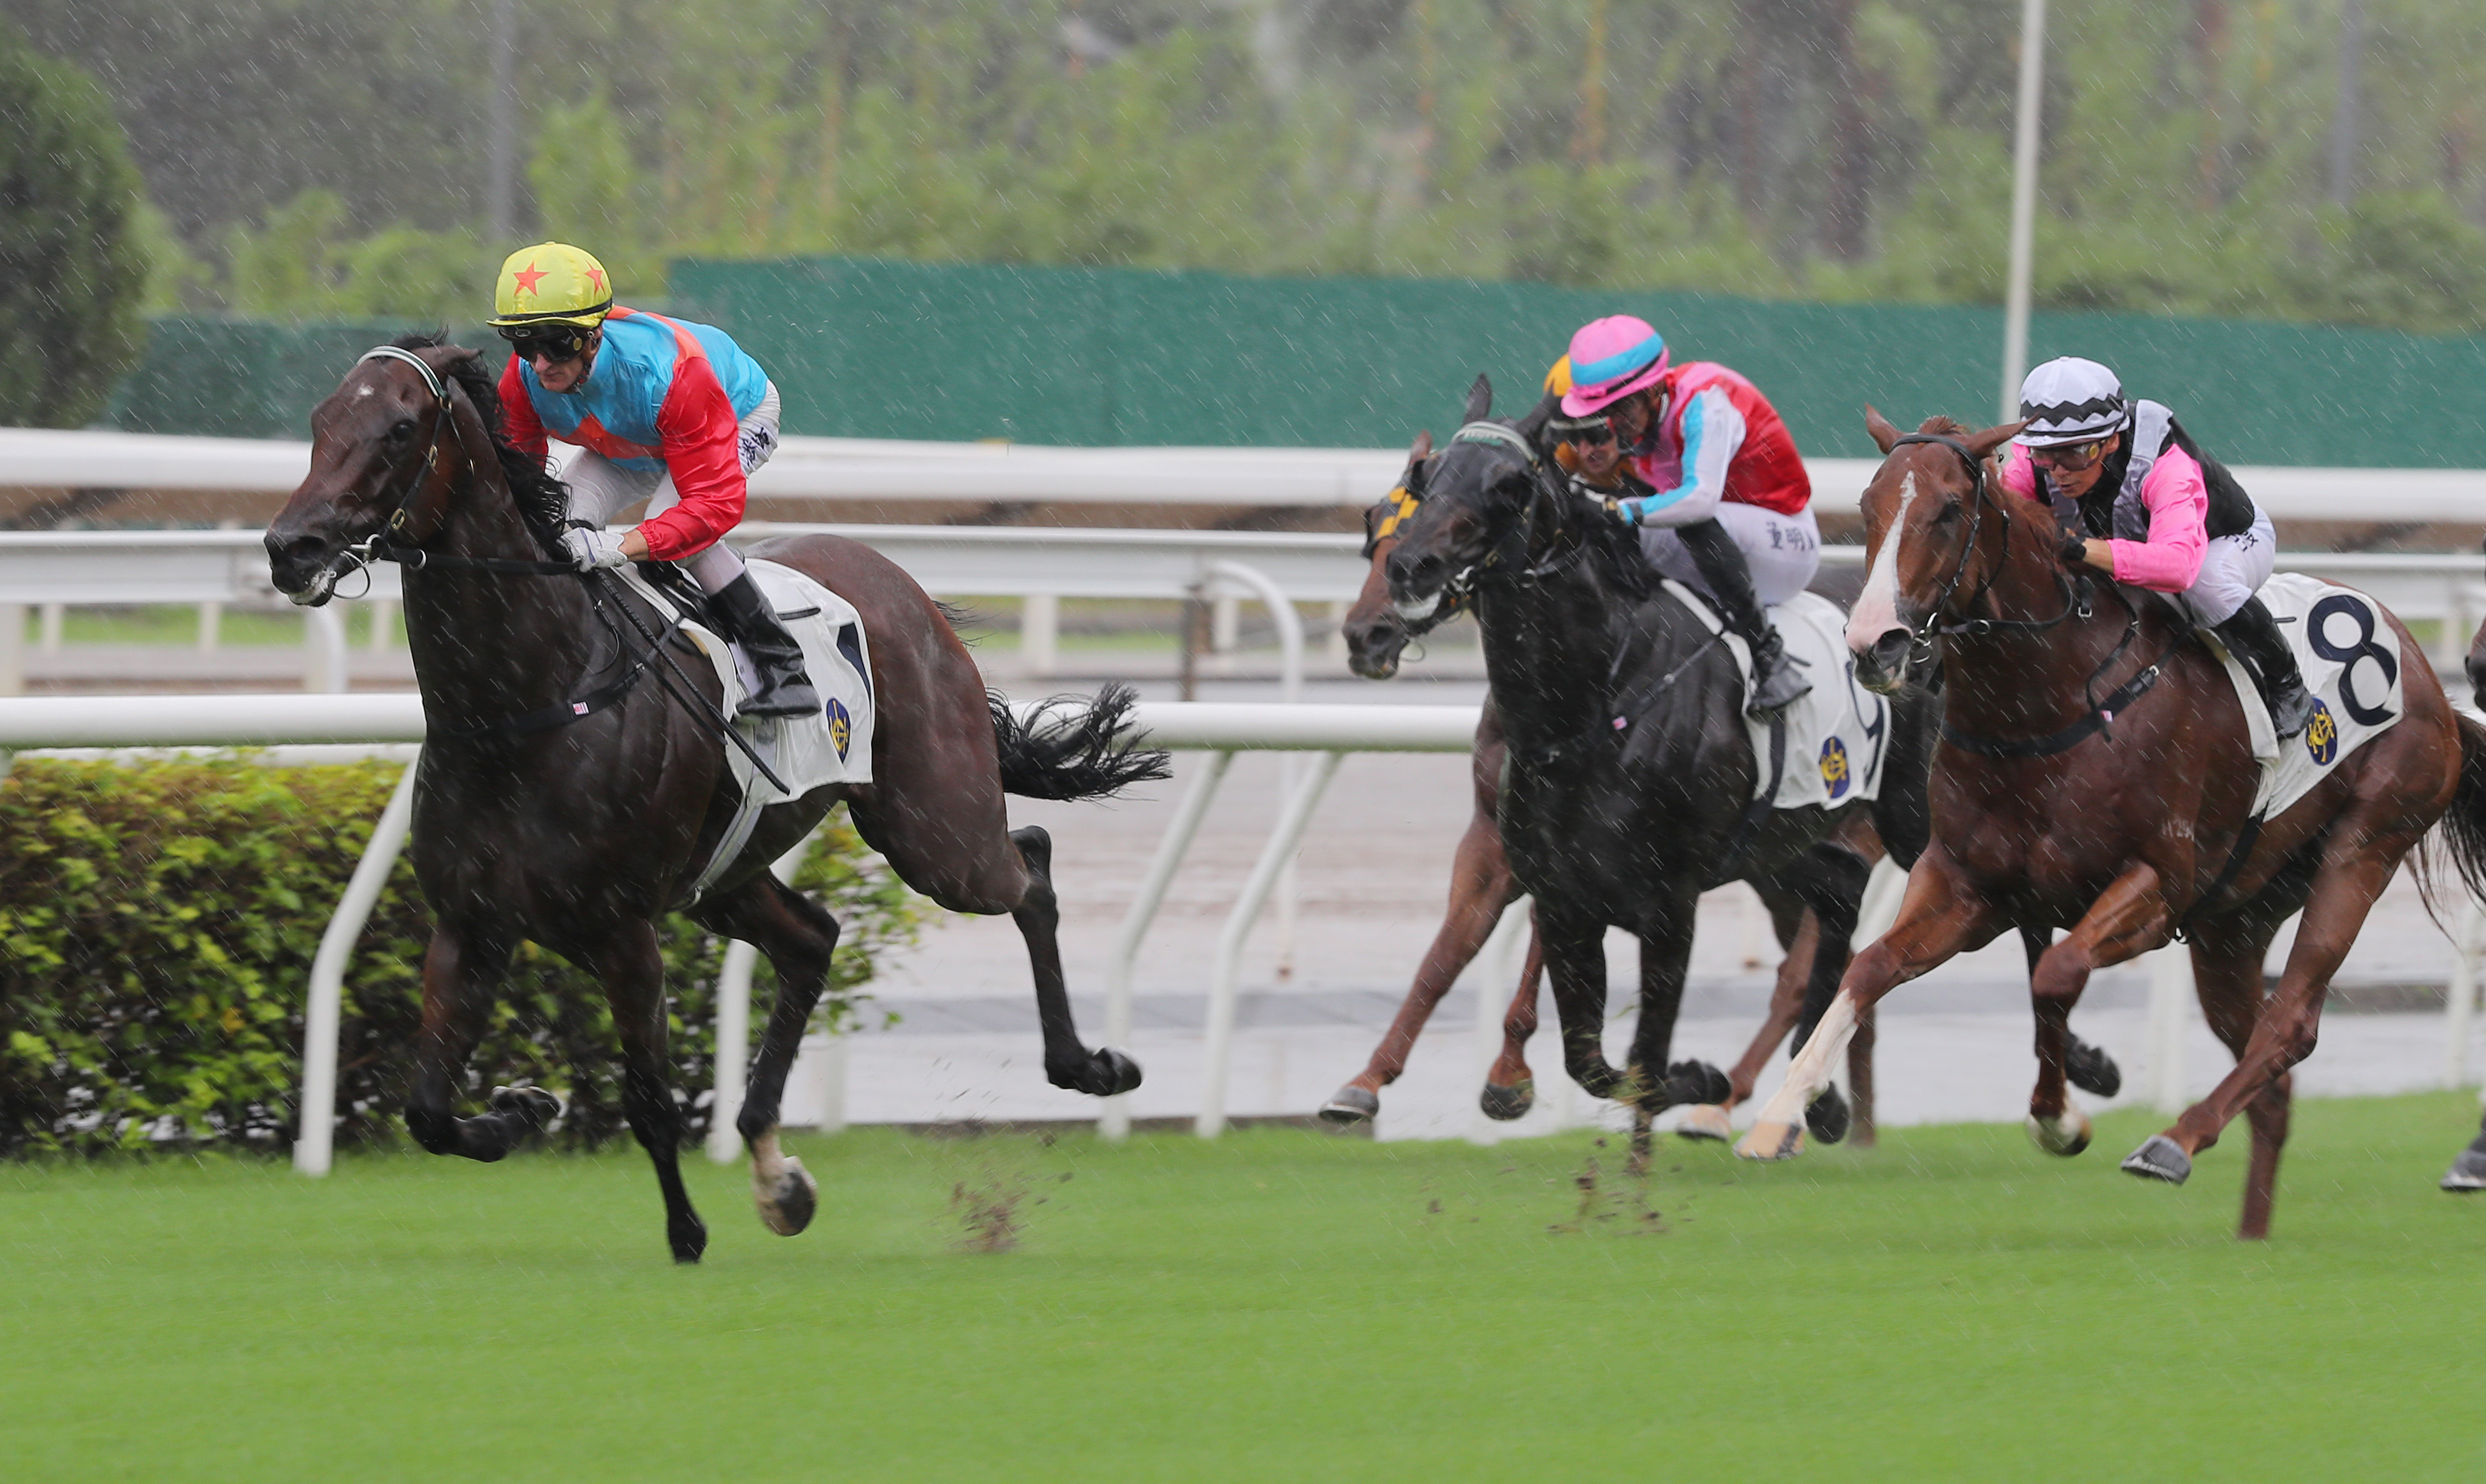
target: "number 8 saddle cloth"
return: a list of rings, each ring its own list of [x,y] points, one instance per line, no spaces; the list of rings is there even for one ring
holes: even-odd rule
[[[2307,731],[2281,744],[2255,684],[2245,667],[2205,633],[2236,687],[2262,776],[2252,811],[2255,818],[2268,818],[2282,811],[2321,783],[2339,762],[2394,724],[2405,712],[2401,649],[2379,603],[2367,595],[2297,572],[2274,576],[2259,591],[2290,646],[2317,706]]]

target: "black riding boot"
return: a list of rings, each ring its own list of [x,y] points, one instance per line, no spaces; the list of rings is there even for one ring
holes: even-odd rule
[[[1753,654],[1754,681],[1745,711],[1755,719],[1771,717],[1809,692],[1811,684],[1786,657],[1782,637],[1767,618],[1754,591],[1745,556],[1720,523],[1711,518],[1676,528],[1676,532],[1719,607],[1723,620],[1730,630],[1747,640]]]
[[[2281,740],[2303,733],[2312,721],[2315,702],[2306,689],[2294,655],[2281,635],[2270,611],[2257,596],[2251,598],[2234,614],[2212,629],[2251,673],[2271,713],[2277,734]]]
[[[712,613],[730,641],[740,644],[757,671],[757,687],[737,707],[737,715],[781,717],[809,715],[820,711],[822,702],[805,671],[803,652],[747,571],[709,597]]]

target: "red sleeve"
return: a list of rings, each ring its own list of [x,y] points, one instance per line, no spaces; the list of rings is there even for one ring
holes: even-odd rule
[[[678,504],[638,527],[654,558],[672,560],[703,550],[742,521],[748,485],[739,458],[739,420],[707,359],[694,358],[679,362],[657,420],[661,454],[680,499]]]
[[[548,452],[546,432],[526,391],[517,357],[512,354],[498,384],[504,435],[511,445],[541,461]]]

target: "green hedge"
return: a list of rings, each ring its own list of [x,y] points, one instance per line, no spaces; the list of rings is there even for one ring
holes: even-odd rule
[[[210,1143],[277,1150],[292,1140],[308,973],[321,934],[401,768],[393,762],[280,767],[231,755],[131,764],[25,758],[0,787],[0,1153],[152,1148]],[[523,948],[469,1070],[469,1088],[529,1082],[562,1090],[570,1107],[555,1137],[584,1146],[622,1137],[617,1047],[601,990],[586,976],[530,943]],[[399,1139],[420,1016],[420,964],[430,927],[409,864],[401,858],[347,967],[339,1076],[340,1144]],[[914,938],[919,903],[842,823],[828,831],[796,881],[840,918],[843,930],[822,1024],[851,1016],[877,951]],[[676,1087],[704,1134],[712,1078],[714,994],[723,944],[677,916],[664,925]],[[760,1025],[773,986],[763,962],[754,991]]]

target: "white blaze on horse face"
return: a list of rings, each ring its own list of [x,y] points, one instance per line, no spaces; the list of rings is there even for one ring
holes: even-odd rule
[[[1906,528],[1908,510],[1918,492],[1913,470],[1904,474],[1896,508],[1850,619],[1845,636],[1851,651],[1865,651],[1892,630],[1902,627],[1897,615],[1896,570],[1899,546]]]

